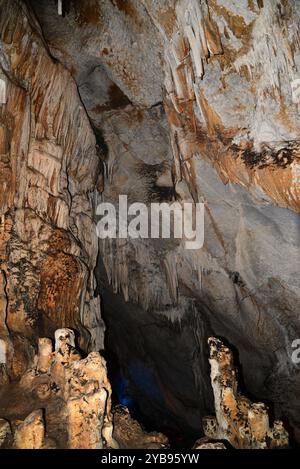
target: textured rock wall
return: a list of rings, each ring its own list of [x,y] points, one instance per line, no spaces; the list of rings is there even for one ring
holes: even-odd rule
[[[283,425],[282,421],[277,420],[270,424],[268,407],[263,402],[253,403],[240,393],[236,369],[234,368],[233,355],[229,348],[224,345],[220,340],[212,337],[208,340],[210,352],[211,378],[215,401],[216,417],[207,417],[204,421],[204,431],[206,436],[214,439],[227,440],[234,448],[241,449],[249,449],[286,448],[289,444],[289,439],[288,434]]]
[[[33,40],[27,23],[15,31],[18,10],[8,11],[8,2],[0,2],[7,9],[0,22],[12,25],[5,32],[3,68],[19,109],[34,118],[14,117],[16,124],[9,127],[14,142],[28,142],[29,122],[32,135],[43,141],[52,131],[55,138],[47,138],[47,153],[62,155],[60,189],[52,181],[53,164],[43,163],[43,183],[40,179],[39,150],[22,150],[31,157],[25,165],[19,150],[12,166],[5,155],[1,179],[15,181],[0,197],[5,207],[17,206],[5,219],[4,241],[6,265],[10,267],[10,276],[3,268],[0,283],[1,319],[11,316],[12,288],[18,288],[17,314],[11,323],[15,346],[39,326],[36,318],[21,322],[23,311],[33,311],[49,325],[49,317],[67,314],[69,327],[76,321],[69,311],[79,309],[75,314],[94,334],[99,312],[98,302],[85,295],[86,277],[97,249],[94,241],[85,238],[93,232],[89,221],[90,199],[85,195],[95,187],[96,161],[93,138],[68,72],[50,59],[46,48],[76,79],[82,101],[92,122],[104,162],[105,171],[103,200],[116,202],[119,194],[128,194],[130,201],[205,201],[205,243],[201,250],[190,252],[180,242],[160,241],[104,242],[100,247],[109,280],[115,293],[122,292],[125,301],[135,302],[146,312],[150,310],[176,322],[188,318],[192,304],[199,314],[193,346],[205,348],[207,330],[224,337],[239,349],[246,387],[256,396],[274,401],[276,415],[287,417],[294,428],[300,428],[299,387],[299,368],[291,362],[292,341],[300,336],[299,307],[299,66],[299,2],[280,0],[249,1],[207,0],[116,1],[110,0],[64,1],[64,16],[58,17],[55,2],[29,0],[41,26],[46,45],[39,39],[39,27],[31,17]],[[75,295],[61,295],[60,282],[50,287],[61,275],[69,286],[63,263],[78,273]],[[35,228],[24,238],[24,216],[20,209],[42,221],[43,244],[36,242]],[[200,383],[208,400],[209,380],[204,366],[194,372],[195,383]],[[14,263],[28,248],[28,239],[32,244],[25,260],[21,281]],[[171,363],[164,376],[168,382],[177,370]],[[165,335],[162,340],[164,353],[167,357],[171,350]],[[149,334],[147,350],[150,354],[156,347]],[[26,50],[34,66],[25,69]],[[1,337],[7,337],[7,330],[2,321]],[[53,279],[49,267],[53,264],[57,275]],[[67,105],[63,117],[59,102]],[[67,233],[67,248],[60,236]],[[61,244],[53,241],[53,228]],[[11,109],[9,101],[1,110]],[[39,314],[43,304],[46,314]],[[21,42],[22,30],[27,38]],[[22,182],[30,179],[30,187]],[[160,372],[166,368],[162,361]]]
[[[31,345],[39,335],[51,335],[57,327],[69,326],[74,327],[80,332],[80,343],[83,348],[97,349],[102,348],[102,330],[99,299],[93,296],[94,285],[93,272],[97,254],[97,242],[92,217],[93,202],[96,196],[100,168],[95,139],[87,116],[78,96],[76,85],[68,72],[50,57],[38,24],[23,2],[2,0],[0,4],[0,29],[1,39],[0,64],[7,88],[7,103],[0,106],[0,181],[1,185],[0,206],[0,336],[7,346],[8,373],[13,377],[20,374],[33,354]]]
[[[293,87],[299,78],[299,13],[296,2],[266,1],[262,4],[254,1],[249,6],[246,2],[200,1],[196,0],[173,2],[167,0],[158,3],[154,9],[152,2],[145,1],[146,8],[162,35],[165,58],[165,87],[167,95],[165,105],[170,124],[174,155],[177,159],[176,172],[176,182],[184,178],[189,182],[191,195],[196,199],[200,196],[195,177],[197,173],[195,162],[198,156],[212,162],[224,183],[236,183],[255,193],[258,199],[270,199],[279,205],[299,211],[299,186],[295,184],[296,165],[299,160],[299,121],[298,102],[293,93]],[[171,7],[173,14],[172,20],[167,14]]]

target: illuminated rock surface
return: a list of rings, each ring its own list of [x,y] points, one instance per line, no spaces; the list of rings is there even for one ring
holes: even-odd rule
[[[292,362],[292,342],[300,336],[299,303],[299,210],[300,74],[299,1],[278,0],[159,0],[64,0],[59,15],[57,2],[42,0],[0,0],[0,374],[1,416],[18,420],[23,420],[34,410],[44,408],[54,441],[57,433],[61,442],[46,441],[44,445],[78,446],[78,430],[86,432],[87,421],[71,417],[73,431],[69,435],[60,423],[47,417],[48,400],[51,415],[65,413],[74,416],[82,404],[78,395],[62,402],[43,378],[51,372],[64,384],[64,364],[49,353],[56,329],[75,329],[83,360],[72,344],[66,347],[72,380],[81,366],[90,368],[90,355],[105,350],[109,375],[121,374],[144,419],[157,431],[183,432],[191,443],[202,435],[201,419],[215,411],[209,376],[207,337],[222,336],[238,351],[246,390],[258,401],[272,401],[275,419],[286,419],[296,440],[300,442],[299,365]],[[97,242],[95,208],[101,200],[117,204],[119,194],[128,195],[129,202],[205,202],[205,240],[202,250],[186,250],[181,240],[108,240]],[[30,382],[34,359],[38,385],[24,403],[24,385],[16,384],[9,397],[10,382]],[[103,442],[94,419],[83,445],[99,448]],[[105,395],[91,387],[89,405],[101,408]],[[264,421],[265,410],[257,407],[256,412]],[[110,421],[104,431],[110,440]],[[103,319],[108,329],[105,344]],[[118,371],[109,358],[113,354]]]
[[[219,339],[213,338],[209,338],[211,374],[211,379],[215,401],[216,417],[206,418],[203,423],[204,427],[204,431],[207,437],[222,440],[228,440],[234,448],[241,449],[260,449],[288,447],[289,443],[289,439],[288,434],[280,420],[276,420],[271,427],[269,420],[268,409],[264,403],[253,403],[239,392],[236,371],[234,367],[232,352]]]

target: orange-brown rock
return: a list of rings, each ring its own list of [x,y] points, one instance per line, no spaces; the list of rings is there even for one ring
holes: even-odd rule
[[[197,450],[204,449],[226,449],[226,446],[221,442],[214,442],[210,441],[210,439],[206,437],[203,437],[195,442],[193,449]]]
[[[111,387],[107,375],[106,363],[103,357],[97,352],[92,352],[83,360],[75,347],[75,335],[73,329],[58,329],[55,333],[55,351],[52,350],[51,341],[45,338],[39,340],[39,349],[34,361],[35,365],[24,374],[20,382],[21,387],[29,394],[33,394],[41,401],[46,401],[52,412],[57,412],[57,415],[46,415],[46,419],[61,419],[64,423],[67,436],[67,448],[88,449],[99,449],[104,447],[117,448],[118,446],[112,435],[113,431],[113,426],[111,410]],[[62,409],[56,403],[56,408],[49,405],[50,401],[58,398],[63,401]],[[31,444],[26,441],[17,445]],[[23,432],[18,440],[23,441]]]
[[[5,419],[0,418],[0,448],[7,442],[9,437],[11,434],[11,427],[9,422]]]
[[[247,391],[273,403],[275,418],[285,417],[298,436],[300,427],[299,389],[300,375],[292,358],[294,340],[300,337],[299,303],[299,207],[300,77],[299,2],[294,0],[159,0],[92,0],[62,2],[63,14],[58,16],[57,2],[45,0],[0,0],[0,376],[1,416],[14,420],[13,407],[22,419],[34,408],[45,407],[49,431],[57,446],[68,446],[65,374],[82,361],[71,343],[55,359],[45,343],[36,357],[37,337],[53,337],[57,328],[76,328],[82,354],[103,349],[103,324],[100,315],[100,290],[112,347],[148,417],[183,424],[191,431],[200,431],[202,417],[213,404],[204,349],[208,332],[222,335],[239,350]],[[180,240],[125,239],[97,241],[93,214],[101,195],[101,200],[114,203],[119,194],[126,194],[131,202],[202,201],[205,205],[205,241],[201,250],[188,251]],[[253,405],[248,415],[249,401],[240,397],[239,405],[247,417],[245,440],[249,431],[258,442],[266,430],[265,406]],[[140,387],[139,374],[151,375],[151,400]],[[218,421],[207,418],[206,433],[215,435]],[[75,446],[78,427],[87,428],[80,419],[73,419]],[[132,371],[128,356],[139,362],[139,373]],[[234,393],[228,389],[223,396],[234,406]],[[281,446],[281,428],[277,420],[273,427]],[[85,439],[85,444],[100,445],[99,436]],[[91,406],[97,393],[91,384]],[[102,429],[110,439],[110,423]],[[54,417],[53,407],[58,408],[59,422]],[[138,340],[132,340],[131,331],[136,329]],[[96,286],[93,272],[98,259]],[[5,397],[11,391],[10,405]],[[21,385],[14,381],[22,375]]]
[[[14,432],[14,444],[15,448],[20,449],[41,449],[44,443],[45,427],[43,415],[43,410],[36,410],[29,414],[23,422],[18,422],[16,428]]]
[[[37,365],[37,369],[39,372],[46,373],[49,371],[52,355],[52,342],[50,339],[44,338],[40,338],[38,341],[38,350]]]
[[[97,254],[96,234],[92,219],[92,204],[90,195],[96,188],[100,170],[95,138],[87,116],[79,98],[77,88],[69,72],[51,58],[45,44],[38,23],[22,1],[0,0],[0,10],[1,66],[6,77],[7,93],[6,103],[0,105],[0,229],[0,338],[7,343],[7,371],[11,377],[20,376],[27,368],[34,355],[33,344],[39,336],[53,334],[57,328],[69,325],[79,329],[81,348],[98,349],[102,347],[102,330],[99,299],[93,297],[93,270]],[[6,327],[10,330],[9,339]]]
[[[212,337],[208,340],[210,351],[211,381],[214,394],[215,403],[216,417],[208,417],[203,420],[203,425],[204,431],[207,437],[215,439],[226,440],[235,448],[250,448],[257,449],[278,448],[287,447],[289,444],[289,436],[281,421],[275,421],[273,425],[270,425],[267,405],[263,403],[253,403],[249,400],[239,393],[236,369],[234,368],[232,352],[218,339]]]
[[[144,431],[139,423],[131,417],[129,411],[126,407],[119,405],[114,410],[114,431],[113,436],[119,444],[121,449],[159,449],[168,447],[168,438],[161,433],[154,432],[148,433]]]

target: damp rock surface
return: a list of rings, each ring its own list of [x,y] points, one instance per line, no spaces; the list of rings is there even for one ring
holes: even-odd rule
[[[168,447],[168,438],[161,433],[155,432],[148,433],[144,431],[139,423],[131,417],[128,409],[123,406],[117,406],[114,410],[114,437],[118,442],[121,449],[160,449]]]
[[[285,429],[282,421],[277,420],[271,425],[269,419],[269,409],[263,402],[253,403],[241,394],[238,388],[237,374],[233,361],[233,355],[229,348],[224,345],[221,340],[211,337],[209,340],[211,375],[211,381],[214,394],[216,417],[208,417],[203,421],[204,431],[207,437],[214,439],[227,440],[235,449],[262,449],[287,448],[289,445],[289,437],[288,433]]]
[[[41,370],[39,366],[42,357],[45,364],[45,351],[43,347],[39,346],[39,354],[35,357],[33,366],[25,372],[18,383],[11,384],[2,390],[0,412],[5,414],[11,421],[13,425],[13,448],[24,449],[58,448],[85,449],[119,448],[113,437],[113,424],[111,410],[111,387],[107,377],[106,362],[98,352],[92,352],[85,358],[81,358],[75,347],[73,329],[58,329],[56,335],[55,350],[48,348],[48,367]],[[7,420],[1,419],[1,439],[5,440],[10,426]],[[20,420],[21,415],[27,413],[31,407],[31,411],[24,420]],[[39,344],[47,344],[47,339],[40,339]],[[14,399],[20,398],[19,405],[15,405]],[[35,408],[42,404],[42,408]]]
[[[222,0],[125,0],[63,0],[61,14],[57,14],[57,3],[44,0],[0,0],[0,396],[1,415],[9,420],[25,419],[33,410],[64,407],[64,399],[56,395],[46,379],[52,368],[51,343],[37,339],[54,337],[56,329],[74,328],[86,368],[90,365],[86,354],[109,348],[118,355],[120,369],[126,368],[131,387],[142,403],[145,417],[163,412],[165,419],[193,433],[201,430],[201,417],[215,413],[209,376],[207,336],[223,336],[238,352],[246,390],[258,401],[272,401],[276,421],[285,418],[300,442],[299,365],[292,360],[294,341],[300,338],[299,230],[300,54],[299,25],[300,5],[297,0],[232,1]],[[191,202],[205,204],[204,247],[189,251],[181,239],[96,239],[96,212],[99,201],[113,203],[117,209],[119,194],[128,195],[128,203]],[[71,343],[66,345],[52,371],[64,388],[64,357],[67,352],[72,380],[83,359]],[[153,399],[149,400],[144,386],[139,386],[139,369],[150,371]],[[64,446],[69,438],[62,424],[50,419],[50,429],[58,426]],[[101,406],[104,398],[91,384],[91,399]],[[90,436],[83,444],[101,446],[101,439]],[[120,324],[129,337],[117,337],[116,324]],[[111,332],[105,346],[103,317]],[[141,361],[130,374],[128,358]],[[265,413],[254,407],[249,419],[261,414],[262,423]],[[29,389],[36,378],[36,384],[24,400],[24,388]],[[77,414],[76,398],[69,406]],[[111,439],[110,421],[104,431]],[[71,440],[78,445],[76,428]],[[54,432],[48,445],[56,445]],[[88,426],[84,418],[79,427]]]

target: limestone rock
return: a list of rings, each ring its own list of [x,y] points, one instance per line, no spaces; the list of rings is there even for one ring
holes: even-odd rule
[[[130,101],[142,107],[151,107],[162,100],[163,74],[162,66],[160,38],[142,2],[137,0],[115,1],[95,1],[89,0],[84,4],[70,2],[65,9],[66,21],[57,17],[55,5],[45,1],[31,0],[30,3],[38,17],[46,33],[47,41],[54,57],[63,62],[72,72],[78,84],[80,93],[95,120],[101,111],[117,107],[122,107],[122,103]],[[85,50],[87,34],[89,38],[88,55]]]
[[[99,353],[93,352],[85,359],[69,364],[66,368],[66,372],[65,376],[66,382],[64,396],[67,403],[68,419],[69,448],[102,448],[104,443],[108,448],[117,448],[118,446],[112,437],[113,427],[111,412],[111,387],[107,377],[106,363]]]
[[[14,434],[14,444],[17,449],[41,449],[43,445],[45,432],[45,428],[43,415],[43,411],[41,409],[32,412],[31,414],[27,416],[25,420],[17,425]]]
[[[44,338],[40,338],[38,342],[38,356],[37,369],[39,372],[43,372],[47,373],[48,372],[52,357],[52,343],[50,339]]]
[[[201,449],[199,450],[206,449],[210,449],[208,450],[215,449],[219,449],[223,450],[226,449],[225,445],[222,443],[204,443],[202,444],[201,444],[197,447],[194,449]]]
[[[67,447],[75,449],[99,449],[104,447],[113,448],[119,448],[112,435],[113,429],[111,409],[111,387],[107,375],[106,361],[98,352],[92,352],[83,360],[75,347],[75,335],[72,329],[65,328],[55,331],[55,348],[53,352],[51,340],[45,338],[39,339],[39,347],[34,366],[25,373],[20,382],[21,387],[28,393],[34,393],[40,401],[47,401],[52,412],[58,412],[58,416],[48,415],[48,419],[61,419],[64,423],[68,438]],[[25,445],[39,445],[32,440],[39,438],[40,433],[35,437],[35,428],[41,429],[37,424],[42,417],[42,412],[37,413],[33,412],[23,423],[18,426],[15,436],[16,444],[19,448]],[[58,397],[64,401],[62,409],[50,407],[50,401]],[[29,440],[24,440],[26,431],[30,436]]]
[[[239,350],[247,389],[274,403],[276,416],[285,415],[294,428],[300,428],[300,409],[298,395],[300,375],[291,360],[293,339],[300,337],[299,309],[300,305],[300,284],[296,272],[300,270],[299,243],[299,111],[293,100],[294,79],[299,69],[299,2],[282,2],[269,0],[258,2],[202,1],[155,2],[144,0],[143,4],[157,29],[162,42],[166,94],[159,114],[158,108],[138,110],[132,105],[106,110],[98,117],[97,124],[107,148],[103,200],[115,203],[117,194],[128,194],[128,200],[145,202],[179,200],[205,203],[205,242],[202,249],[188,252],[182,244],[165,240],[105,240],[100,244],[101,260],[104,264],[109,284],[104,288],[113,290],[115,301],[119,302],[118,294],[123,295],[124,305],[134,303],[144,316],[153,311],[173,323],[174,319],[182,324],[191,321],[190,304],[195,304],[199,317],[196,337],[182,338],[181,346],[184,350],[188,340],[197,349],[198,340],[204,348],[207,336],[202,330],[210,326],[214,334],[224,336]],[[202,408],[207,408],[211,400],[207,370],[200,362],[192,364],[196,376],[190,376],[188,385],[181,392],[201,382]],[[159,359],[154,359],[157,375],[169,376],[164,381],[169,383],[177,369],[176,363],[167,372]],[[174,187],[158,187],[164,166],[169,166]],[[151,355],[156,353],[156,338],[146,336]],[[168,328],[162,340],[168,353],[172,353],[172,346],[168,345]],[[45,30],[49,32],[47,17],[41,13]],[[182,415],[188,425],[192,419],[188,411]],[[181,367],[190,357],[182,355]],[[107,308],[110,312],[111,298],[109,291]],[[280,50],[280,55],[275,57],[273,50]],[[264,35],[272,42],[267,46]],[[161,131],[166,128],[170,139]],[[154,318],[149,318],[149,329]],[[106,275],[102,270],[100,281]]]
[[[132,386],[138,388],[138,378],[129,369],[124,347],[136,358],[147,361],[156,391],[150,400],[145,392],[136,392],[149,416],[158,413],[157,421],[164,415],[198,432],[203,414],[213,404],[204,350],[208,333],[223,336],[239,350],[247,391],[274,402],[275,419],[283,415],[300,436],[299,373],[291,358],[293,340],[300,337],[299,234],[299,143],[300,139],[299,86],[300,54],[298,1],[268,0],[251,1],[209,0],[94,0],[62,2],[62,15],[57,15],[57,3],[46,0],[0,0],[0,87],[0,362],[0,383],[5,385],[23,375],[21,389],[31,389],[46,402],[49,389],[60,398],[65,385],[65,364],[72,357],[79,361],[78,352],[60,355],[53,365],[47,344],[41,345],[38,370],[24,374],[33,361],[38,337],[53,337],[55,329],[69,327],[78,330],[80,349],[86,353],[103,349],[104,333],[99,294],[107,272],[108,281],[101,293],[108,320],[131,330],[143,326],[135,345],[129,333],[117,350],[122,367],[127,369]],[[117,195],[126,193],[132,202],[205,202],[205,242],[202,249],[189,252],[179,240],[106,240],[98,246],[95,227],[95,209],[100,199],[115,203]],[[259,441],[266,428],[266,408],[252,405],[246,430]],[[207,419],[207,433],[215,435],[217,420]],[[59,390],[47,388],[48,375],[55,375]],[[281,426],[276,423],[273,428],[281,445]],[[110,313],[115,303],[126,315]],[[241,397],[239,404],[246,411],[250,403]],[[98,287],[93,277],[98,257]],[[48,358],[53,366],[48,370]]]
[[[0,194],[0,269],[0,338],[6,341],[8,375],[15,378],[21,376],[33,359],[35,342],[45,331],[50,335],[59,327],[74,326],[78,328],[82,349],[102,349],[103,327],[100,315],[100,300],[94,297],[93,271],[97,255],[97,238],[92,216],[94,195],[96,198],[98,178],[101,168],[95,137],[70,73],[49,55],[38,23],[24,2],[1,0],[0,36],[1,44],[1,69],[5,72],[7,91],[7,102],[1,106],[0,147],[0,185],[5,189]],[[10,330],[9,339],[6,327]]]
[[[131,417],[129,411],[126,407],[119,405],[114,409],[114,431],[113,435],[122,449],[159,449],[168,447],[168,438],[161,433],[152,432],[148,433],[144,431],[139,423]]]
[[[223,450],[227,448],[226,447],[223,442],[213,442],[208,439],[210,438],[206,438],[204,437],[197,441],[194,446],[193,449],[197,450],[208,449],[219,449]]]
[[[261,449],[287,447],[289,443],[289,436],[281,421],[275,421],[272,427],[270,426],[267,406],[263,403],[253,403],[239,393],[236,372],[233,362],[233,356],[231,351],[218,339],[212,337],[208,340],[210,351],[211,379],[214,394],[215,402],[216,417],[209,417],[203,420],[204,431],[207,437],[217,439],[223,439],[228,441],[234,448],[246,448]]]
[[[11,434],[11,428],[10,424],[7,420],[0,418],[0,448],[3,446],[8,439],[8,438]]]

